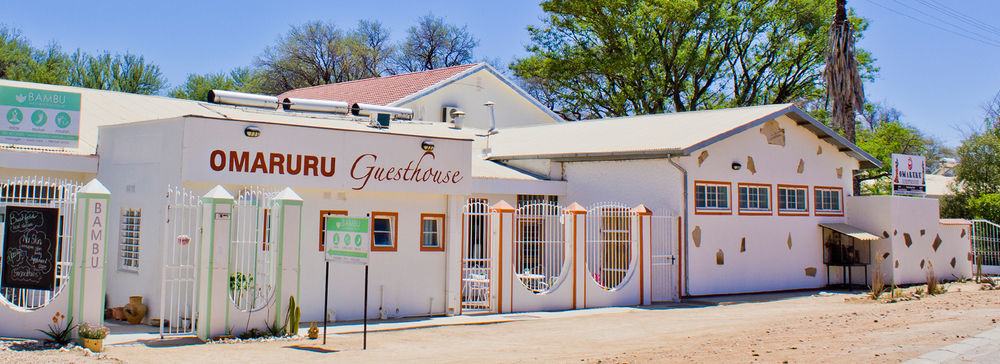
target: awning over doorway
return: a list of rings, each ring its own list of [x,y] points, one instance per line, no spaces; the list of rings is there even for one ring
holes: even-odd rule
[[[836,231],[840,233],[862,241],[872,241],[881,239],[879,236],[875,235],[856,227],[843,223],[820,223],[819,226]]]

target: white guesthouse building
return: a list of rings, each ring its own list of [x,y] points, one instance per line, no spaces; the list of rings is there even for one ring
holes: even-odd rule
[[[866,283],[876,270],[897,283],[921,282],[925,266],[932,263],[939,277],[971,275],[970,236],[967,221],[939,221],[936,199],[851,196],[851,171],[875,166],[878,162],[791,104],[565,123],[485,64],[460,67],[290,91],[279,99],[325,99],[359,105],[359,116],[348,113],[283,110],[276,99],[267,107],[211,103],[0,80],[0,88],[79,93],[79,141],[76,147],[40,147],[28,142],[0,146],[0,177],[5,180],[1,205],[17,205],[15,186],[32,183],[18,176],[38,176],[81,183],[96,179],[111,193],[104,284],[108,308],[124,305],[130,296],[142,296],[149,307],[146,322],[161,324],[163,333],[196,333],[204,337],[261,326],[283,316],[290,295],[297,297],[304,321],[359,319],[363,270],[359,266],[336,264],[331,267],[329,311],[323,311],[326,216],[366,217],[371,223],[369,318],[564,309],[643,304],[689,296],[815,288],[841,282]],[[1,315],[23,315],[58,296],[73,274],[64,273],[55,290],[33,305],[15,302],[27,292],[4,288]],[[372,127],[364,109],[388,111],[396,118],[386,128]],[[38,315],[38,329],[52,316]],[[32,328],[5,335],[31,335]]]

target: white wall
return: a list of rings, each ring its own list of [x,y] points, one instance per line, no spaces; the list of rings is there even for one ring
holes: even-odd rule
[[[822,261],[821,231],[817,224],[821,222],[844,222],[843,216],[816,216],[813,212],[812,186],[827,186],[842,187],[845,195],[851,194],[851,169],[857,169],[858,162],[804,128],[797,126],[791,118],[779,117],[779,126],[785,130],[785,146],[768,144],[759,126],[749,129],[681,158],[679,163],[688,171],[689,243],[684,249],[688,254],[688,295],[703,295],[811,288],[826,286],[825,268]],[[730,182],[732,213],[727,215],[702,215],[694,213],[694,183],[699,180]],[[771,184],[772,215],[757,216],[739,215],[738,208],[737,183]],[[777,184],[810,185],[808,204],[809,216],[778,216],[777,211]],[[709,155],[699,167],[698,159],[703,150]],[[700,229],[700,243],[696,244],[692,232]],[[753,157],[756,174],[750,171],[748,157]],[[721,250],[723,254],[723,264],[717,264],[716,254]],[[738,171],[732,169],[733,161],[743,165]],[[746,238],[746,251],[740,252],[741,241]],[[805,164],[802,174],[797,172],[800,160]],[[806,275],[807,268],[815,268],[815,276]],[[838,178],[836,168],[843,168],[842,175]],[[790,235],[792,242],[791,248],[787,243]],[[822,154],[817,154],[818,148],[822,148]]]
[[[483,105],[486,101],[493,101],[497,128],[501,128],[548,123],[553,123],[558,121],[528,100],[487,70],[482,69],[417,99],[397,106],[414,109],[414,119],[430,121],[442,121],[442,107],[447,106],[454,106],[465,112],[464,121],[465,128],[489,129],[491,123],[489,108]]]
[[[565,177],[568,182],[566,202],[576,202],[587,208],[599,202],[620,202],[632,207],[643,204],[657,216],[676,215],[683,211],[683,178],[682,173],[665,159],[649,159],[645,160],[588,162],[565,162]]]

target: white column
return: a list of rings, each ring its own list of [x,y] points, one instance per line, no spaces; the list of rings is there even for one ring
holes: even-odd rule
[[[450,316],[458,313],[461,301],[462,254],[461,256],[463,240],[462,232],[463,226],[463,207],[468,197],[459,195],[447,195],[446,223],[445,252],[446,257],[445,270],[445,315]]]
[[[491,256],[496,264],[491,264],[491,274],[495,277],[492,281],[491,286],[496,285],[497,295],[497,301],[496,310],[501,313],[511,312],[512,308],[512,273],[513,267],[512,260],[513,258],[514,208],[504,201],[500,201],[492,207],[497,213],[498,219],[495,231],[499,232],[496,242],[496,248],[490,247],[496,252],[491,252]]]
[[[587,211],[585,208],[577,203],[573,203],[564,210],[565,228],[565,235],[566,245],[570,248],[572,264],[571,276],[567,278],[567,282],[572,284],[573,289],[572,304],[569,306],[574,309],[587,307],[586,302],[586,286],[589,278],[586,272],[586,236],[585,223]]]
[[[102,324],[105,308],[105,268],[107,257],[107,227],[110,217],[109,208],[110,192],[95,178],[85,185],[77,194],[75,234],[79,243],[74,246],[74,257],[72,293],[71,305],[76,304],[69,319],[73,319],[77,323]]]
[[[298,303],[301,297],[300,292],[301,230],[301,224],[303,200],[291,188],[285,188],[274,198],[272,211],[277,211],[278,218],[272,226],[272,233],[276,233],[276,247],[279,254],[276,281],[277,285],[274,317],[270,322],[283,323],[285,319],[289,298],[294,295]]]
[[[217,185],[202,198],[203,207],[202,212],[202,225],[199,270],[199,315],[197,328],[198,338],[207,339],[213,336],[222,335],[226,333],[226,315],[228,295],[228,265],[233,206],[234,202],[233,196],[222,187]]]

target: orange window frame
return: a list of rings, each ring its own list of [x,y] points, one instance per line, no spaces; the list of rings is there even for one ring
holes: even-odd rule
[[[810,216],[810,189],[808,185],[792,185],[778,184],[776,187],[775,197],[777,214],[780,216]],[[805,189],[805,210],[801,211],[783,211],[780,207],[779,193],[782,188],[787,189]]]
[[[731,182],[695,180],[693,182],[695,189],[695,193],[691,196],[694,200],[694,213],[697,215],[732,215],[733,201],[732,195],[733,191]],[[697,187],[700,185],[714,185],[718,186],[725,185],[727,189],[727,209],[707,208],[701,208],[697,207]]]
[[[774,208],[777,198],[774,190],[770,184],[752,183],[738,183],[737,188],[735,192],[737,209],[739,215],[773,215]],[[746,187],[757,188],[766,187],[768,191],[768,210],[750,209],[744,209],[739,206],[739,189],[742,187]]]
[[[817,216],[844,216],[845,206],[845,201],[843,193],[843,188],[839,187],[827,186],[814,186],[812,190],[814,196],[816,191],[836,191],[838,195],[839,199],[839,206],[841,208],[837,211],[829,210],[822,210],[816,209],[815,200],[813,206],[813,213]]]
[[[371,251],[393,252],[397,251],[398,245],[398,212],[378,211],[372,211],[370,217],[370,243]],[[375,244],[375,226],[374,222],[376,218],[390,218],[392,222],[391,227],[391,234],[392,246],[380,246]]]
[[[329,216],[348,216],[348,210],[320,210],[319,217],[319,243],[318,247],[320,252],[325,252],[325,218]]]
[[[446,215],[437,213],[422,213],[420,216],[420,236],[419,241],[420,251],[444,251],[445,247],[445,238],[446,232],[445,228],[446,224]],[[424,221],[429,218],[434,219],[439,219],[440,223],[439,224],[437,233],[439,237],[438,245],[431,247],[426,246],[423,244],[423,240],[425,232],[424,227]]]

